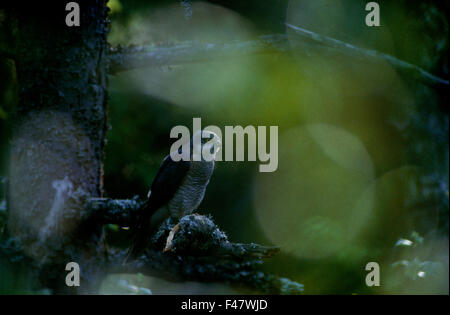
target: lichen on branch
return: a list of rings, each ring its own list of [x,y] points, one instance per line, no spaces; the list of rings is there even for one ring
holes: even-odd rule
[[[232,285],[244,286],[253,289],[257,292],[269,294],[300,294],[303,290],[303,285],[285,278],[262,272],[259,267],[263,264],[263,258],[268,258],[278,253],[280,248],[276,246],[264,246],[252,243],[248,244],[230,242],[227,236],[213,221],[211,217],[195,214],[182,217],[178,222],[170,218],[163,222],[153,237],[146,251],[137,259],[124,264],[127,253],[127,249],[115,247],[114,244],[108,244],[106,253],[99,252],[100,257],[93,257],[80,267],[88,273],[87,280],[94,282],[111,273],[140,273],[173,281],[223,282]],[[74,198],[73,202],[78,204],[81,199],[85,201],[85,214],[80,229],[86,226],[112,224],[133,228],[139,218],[138,213],[144,202],[137,198],[119,200],[104,198],[87,198],[82,194],[75,194],[70,198]],[[21,244],[14,239],[4,235],[0,240],[0,251],[3,256],[7,256],[11,262],[23,261],[25,257],[21,252]],[[49,265],[41,266],[34,265],[32,269],[39,273],[39,268],[45,271],[45,276],[49,278],[57,278],[60,273]],[[79,235],[84,235],[87,230],[80,230]]]
[[[258,268],[263,263],[262,258],[271,257],[279,252],[280,248],[276,246],[264,246],[252,243],[246,244],[230,242],[227,236],[213,221],[210,217],[196,214],[192,214],[182,217],[178,223],[170,218],[165,221],[154,235],[148,249],[137,259],[125,264],[126,250],[111,249],[109,254],[108,273],[141,273],[145,275],[161,277],[173,281],[223,282],[248,286],[260,292],[275,294],[300,294],[303,290],[303,285],[282,277],[261,272]],[[132,226],[143,203],[136,198],[124,200],[101,199],[97,198],[89,200],[88,204],[91,208],[92,217],[107,223],[112,223]]]
[[[292,25],[287,24],[288,28],[294,31],[295,35],[278,34],[263,35],[251,40],[203,43],[194,41],[188,41],[169,46],[156,46],[152,45],[142,46],[115,47],[110,49],[108,56],[110,74],[115,74],[124,71],[145,67],[180,65],[192,63],[228,60],[253,55],[281,53],[299,53],[305,58],[310,58],[309,50],[312,48],[319,51],[328,58],[344,57],[353,62],[360,61],[374,63],[382,62],[387,63],[400,73],[414,80],[430,86],[449,86],[449,81],[438,77],[417,66],[404,61],[387,54],[372,50],[363,48]]]

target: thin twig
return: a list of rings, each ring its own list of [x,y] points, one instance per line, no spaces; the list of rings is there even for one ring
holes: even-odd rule
[[[445,80],[433,75],[432,74],[417,66],[396,58],[390,55],[373,50],[365,49],[333,38],[321,35],[299,27],[286,23],[286,25],[296,33],[301,38],[333,49],[340,53],[341,53],[353,58],[363,59],[371,61],[383,61],[388,63],[393,67],[400,72],[410,75],[415,79],[430,85],[449,85],[449,81]]]

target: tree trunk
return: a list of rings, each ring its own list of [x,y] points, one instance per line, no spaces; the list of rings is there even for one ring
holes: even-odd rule
[[[85,245],[77,233],[84,209],[84,196],[102,196],[102,160],[105,141],[106,124],[106,60],[107,44],[106,37],[108,29],[107,9],[103,0],[80,2],[81,12],[80,26],[68,27],[65,23],[65,4],[46,4],[39,2],[38,7],[11,10],[17,19],[17,44],[15,50],[17,75],[20,88],[19,92],[18,117],[11,146],[8,203],[9,207],[8,230],[10,235],[20,240],[24,251],[44,270],[39,277],[44,285],[63,293],[68,289],[65,283],[65,266],[70,260],[82,264],[98,253],[100,246],[90,238],[91,247]],[[48,268],[61,268],[60,277],[48,279],[44,272]],[[85,227],[82,235],[95,236],[99,233],[87,233]],[[83,270],[82,275],[87,276],[90,271]],[[95,287],[95,281],[90,280]]]

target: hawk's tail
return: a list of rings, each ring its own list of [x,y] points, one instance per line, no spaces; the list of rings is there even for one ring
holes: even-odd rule
[[[149,199],[146,203],[141,210],[143,214],[140,216],[139,221],[136,225],[136,231],[132,243],[124,260],[123,264],[127,263],[138,258],[145,250],[151,243],[151,239],[156,229],[159,225],[152,222],[152,218],[155,214],[155,209]]]
[[[148,245],[149,238],[148,236],[149,232],[148,227],[144,226],[139,226],[137,232],[129,249],[126,257],[123,262],[123,264],[125,264],[131,261],[136,259],[143,253],[145,249]]]

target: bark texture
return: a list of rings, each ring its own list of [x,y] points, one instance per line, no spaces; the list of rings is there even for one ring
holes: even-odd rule
[[[8,228],[10,235],[19,240],[25,253],[45,269],[46,264],[61,264],[62,271],[69,258],[77,257],[81,260],[93,254],[87,248],[78,247],[79,243],[73,240],[77,232],[84,207],[73,203],[73,195],[101,196],[102,184],[102,163],[106,124],[106,66],[105,55],[107,48],[106,36],[108,29],[107,10],[104,1],[81,1],[81,19],[79,27],[68,27],[65,23],[65,4],[41,3],[35,7],[13,8],[8,12],[17,19],[15,57],[19,87],[19,101],[15,129],[10,152],[8,212]]]

